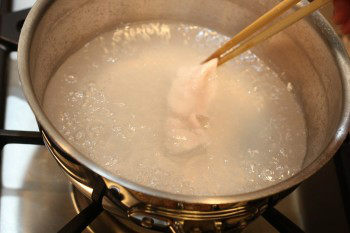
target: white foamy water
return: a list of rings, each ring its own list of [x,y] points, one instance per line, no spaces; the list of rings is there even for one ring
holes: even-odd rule
[[[283,83],[276,74],[253,53],[248,52],[218,68],[216,94],[208,110],[209,122],[207,128],[208,142],[207,149],[179,155],[168,154],[164,144],[165,135],[164,126],[167,116],[167,99],[169,90],[179,68],[198,64],[228,38],[214,31],[196,26],[177,23],[161,22],[146,22],[148,23],[131,24],[100,35],[88,43],[67,59],[53,76],[47,88],[44,99],[44,109],[53,124],[69,142],[92,160],[114,174],[149,187],[168,192],[195,195],[227,195],[253,191],[276,183],[291,176],[300,170],[306,151],[306,134],[303,114],[293,95],[292,84]]]

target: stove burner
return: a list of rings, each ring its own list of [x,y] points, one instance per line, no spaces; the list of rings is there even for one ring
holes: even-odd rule
[[[136,231],[134,231],[129,228],[128,228],[120,222],[114,217],[110,214],[106,212],[104,212],[98,216],[87,228],[87,230],[91,233],[136,233]],[[80,192],[72,185],[71,186],[71,196],[72,200],[75,210],[78,214],[88,206],[91,204],[91,201]],[[137,233],[144,233],[148,231],[146,231],[137,231]]]

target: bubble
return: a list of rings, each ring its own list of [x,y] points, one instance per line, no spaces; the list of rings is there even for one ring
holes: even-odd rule
[[[80,130],[81,131],[76,132],[75,137],[76,140],[81,140],[84,136],[84,132]]]
[[[77,82],[77,77],[73,75],[68,75],[65,77],[65,81],[70,84],[78,83]]]

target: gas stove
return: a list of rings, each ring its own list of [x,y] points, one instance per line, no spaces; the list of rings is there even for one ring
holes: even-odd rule
[[[0,38],[8,36],[6,40],[0,39],[0,145],[2,150],[0,158],[1,197],[0,212],[0,233],[36,232],[57,232],[84,208],[90,204],[84,196],[74,189],[47,150],[44,146],[33,114],[22,92],[19,80],[17,66],[16,40],[18,39],[18,31],[22,24],[27,11],[17,12],[31,7],[35,0],[0,0]],[[244,233],[260,232],[264,233],[285,232],[350,232],[350,172],[349,141],[347,140],[331,162],[301,185],[291,194],[279,203],[275,208],[268,211],[245,229]],[[102,213],[84,232],[135,232],[116,221],[106,213]]]

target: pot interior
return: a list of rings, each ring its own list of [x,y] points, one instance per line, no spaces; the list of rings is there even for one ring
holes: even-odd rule
[[[275,5],[278,1],[268,1],[252,0],[248,1],[232,0],[140,0],[101,0],[59,0],[51,3],[42,16],[31,41],[30,54],[30,80],[37,99],[41,103],[47,85],[52,75],[65,59],[93,37],[118,25],[124,23],[158,19],[182,21],[208,27],[227,35],[232,36]],[[303,110],[307,128],[307,153],[303,164],[304,168],[317,158],[326,147],[337,130],[341,118],[343,102],[343,91],[339,69],[330,46],[321,35],[321,29],[312,25],[312,16],[304,19],[253,49],[258,56],[278,73],[285,83],[291,82],[294,87],[294,92]]]

